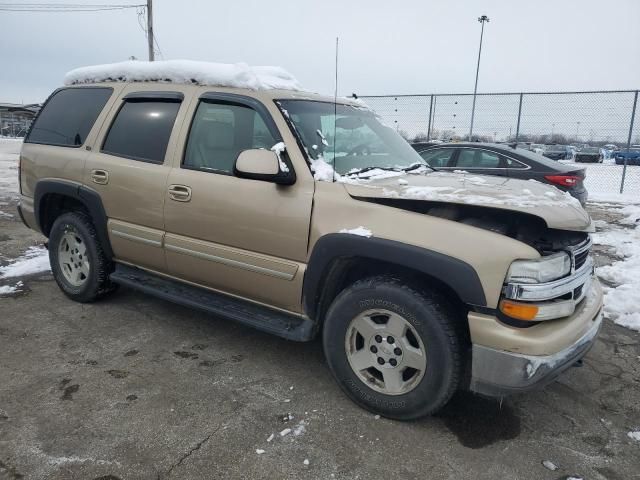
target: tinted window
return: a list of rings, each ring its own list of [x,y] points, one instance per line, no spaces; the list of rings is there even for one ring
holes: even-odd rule
[[[461,149],[458,157],[456,166],[459,168],[496,168],[500,167],[500,155],[496,153],[477,149]]]
[[[37,118],[26,140],[27,143],[34,143],[65,146],[79,146],[84,143],[96,119],[112,93],[112,88],[66,88],[58,91],[51,96]]]
[[[269,130],[261,116],[256,111],[249,107],[239,105],[204,101],[199,104],[191,126],[186,150],[183,165],[192,168],[210,170],[227,173],[231,173],[236,160],[240,152],[244,150],[258,148],[269,149],[278,142]]]
[[[455,149],[451,148],[447,148],[445,149],[431,149],[421,152],[420,151],[420,155],[427,163],[430,166],[437,169],[438,168],[447,167]]]
[[[168,141],[181,103],[173,101],[157,101],[142,100],[138,101],[126,101],[122,106],[111,126],[104,143],[102,152],[133,159],[158,163],[163,163]]]

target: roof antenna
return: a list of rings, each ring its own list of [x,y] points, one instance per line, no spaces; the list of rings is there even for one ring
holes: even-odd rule
[[[339,37],[336,37],[335,52],[335,77],[334,100],[334,114],[333,149],[333,183],[336,179],[336,132],[337,108],[337,102],[338,80],[338,57]]]

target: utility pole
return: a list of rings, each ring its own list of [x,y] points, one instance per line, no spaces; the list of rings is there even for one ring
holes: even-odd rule
[[[147,0],[147,29],[148,49],[148,53],[149,61],[155,61],[154,54],[154,44],[153,23],[152,0]]]
[[[473,140],[472,139],[475,111],[476,99],[478,80],[479,71],[481,56],[482,45],[484,26],[485,22],[490,22],[489,16],[483,15],[477,19],[481,24],[481,33],[479,49],[476,74],[472,108],[471,121],[469,135],[469,141]]]

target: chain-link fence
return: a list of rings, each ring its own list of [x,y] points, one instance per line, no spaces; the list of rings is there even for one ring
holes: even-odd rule
[[[604,194],[622,192],[640,196],[640,162],[626,152],[637,144],[640,151],[640,105],[638,101],[638,91],[592,91],[588,92],[511,93],[477,94],[472,134],[470,134],[473,94],[447,94],[360,96],[366,103],[410,142],[447,142],[456,141],[517,142],[523,147],[543,153],[551,145],[563,145],[567,147],[566,163],[575,162],[575,153],[593,147],[598,148],[601,162],[587,165],[587,186],[590,191]]]

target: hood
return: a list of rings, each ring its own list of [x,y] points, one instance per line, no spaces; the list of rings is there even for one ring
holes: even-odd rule
[[[537,216],[544,220],[549,228],[565,230],[588,231],[592,230],[590,217],[577,200],[569,194],[551,186],[532,180],[520,180],[494,176],[487,176],[459,173],[434,172],[425,174],[418,174],[394,172],[384,172],[387,174],[370,178],[348,179],[345,183],[346,190],[353,197],[417,200],[489,207],[497,209],[515,211]]]

